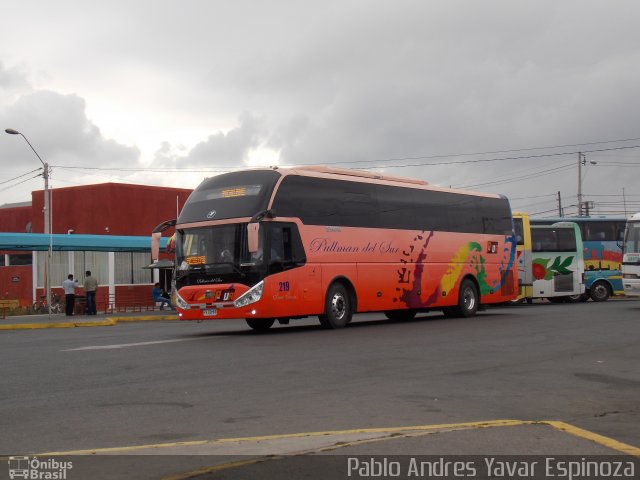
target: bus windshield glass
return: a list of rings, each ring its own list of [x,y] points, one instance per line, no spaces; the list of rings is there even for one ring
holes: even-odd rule
[[[266,209],[275,184],[280,177],[278,172],[271,170],[251,170],[240,172],[234,172],[209,178],[202,182],[190,196],[178,218],[178,224],[184,224],[197,222],[221,220],[236,218],[251,217]]]
[[[640,252],[640,222],[629,222],[626,232],[625,236],[624,245],[624,253],[636,253]]]
[[[212,273],[226,273],[232,271],[241,271],[247,268],[254,268],[262,264],[262,256],[248,253],[247,224],[242,223],[190,229],[180,232],[176,242],[176,257],[179,270],[184,271],[204,271]],[[263,235],[260,231],[259,248],[261,249]]]

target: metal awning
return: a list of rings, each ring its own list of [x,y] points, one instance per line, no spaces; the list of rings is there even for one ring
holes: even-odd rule
[[[145,269],[173,269],[174,267],[174,262],[170,260],[164,259],[159,259],[161,260],[156,261],[149,265],[141,268]]]
[[[53,251],[96,251],[119,252],[151,252],[151,236],[117,236],[107,235],[55,234],[11,233],[0,233],[0,250],[48,251],[50,244]],[[165,248],[168,238],[160,238],[160,248]]]

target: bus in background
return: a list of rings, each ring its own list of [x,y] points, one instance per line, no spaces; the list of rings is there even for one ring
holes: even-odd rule
[[[514,229],[516,237],[517,252],[516,256],[518,271],[518,284],[519,288],[518,293],[517,302],[524,302],[531,303],[533,298],[533,286],[532,261],[531,228],[528,214],[523,212],[513,212]]]
[[[277,168],[239,171],[208,178],[197,187],[184,205],[176,224],[176,304],[180,320],[244,319],[255,330],[269,329],[276,321],[285,325],[291,319],[317,315],[325,328],[346,327],[355,312],[383,312],[389,319],[410,319],[418,312],[439,309],[449,316],[472,316],[482,305],[503,303],[517,296],[517,270],[514,265],[516,251],[511,209],[507,198],[499,195],[455,190],[427,185],[424,181],[379,175],[366,172],[311,166],[291,169]]]
[[[558,222],[551,225],[531,225],[532,259],[531,266],[533,278],[533,298],[545,298],[552,302],[570,301],[584,294],[585,290],[584,279],[585,269],[583,255],[583,247],[580,229],[577,224],[570,222]]]
[[[636,213],[629,218],[626,225],[623,248],[623,261],[622,270],[624,289],[624,295],[633,297],[640,296],[640,213]]]
[[[577,300],[585,301],[590,298],[594,301],[605,301],[612,295],[620,295],[624,293],[622,281],[621,265],[622,261],[622,243],[626,219],[622,217],[556,217],[554,218],[531,218],[531,225],[548,225],[562,221],[568,221],[577,223],[581,231],[584,248],[585,276],[585,294]]]

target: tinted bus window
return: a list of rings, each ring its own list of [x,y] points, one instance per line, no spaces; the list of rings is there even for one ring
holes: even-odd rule
[[[577,247],[576,242],[575,233],[573,229],[537,229],[533,228],[531,231],[532,239],[532,251],[537,252],[560,252],[575,251]]]
[[[599,222],[587,222],[584,224],[583,239],[585,241],[607,241],[616,240],[615,225],[611,223]]]
[[[205,180],[191,194],[179,216],[178,223],[187,223],[243,217],[251,217],[266,208],[275,184],[280,175],[277,171],[245,171],[219,175]]]
[[[273,207],[278,216],[299,217],[304,224],[377,228],[501,234],[508,235],[512,230],[511,212],[508,200],[501,198],[495,198],[356,182],[292,176],[285,177],[280,186]]]

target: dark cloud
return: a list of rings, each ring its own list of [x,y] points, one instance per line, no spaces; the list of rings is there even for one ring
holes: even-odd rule
[[[37,91],[33,93],[21,96],[15,103],[0,111],[0,122],[25,134],[31,142],[38,145],[38,149],[51,165],[100,166],[129,165],[140,157],[138,149],[119,144],[113,140],[104,138],[96,125],[87,118],[85,100],[76,95],[64,95],[49,91]]]
[[[37,91],[20,96],[14,103],[0,109],[0,126],[17,130],[24,134],[43,160],[52,167],[52,179],[58,180],[57,187],[74,185],[74,179],[86,173],[80,170],[68,170],[63,167],[91,167],[106,168],[119,166],[128,167],[137,164],[140,154],[138,148],[125,146],[111,139],[104,138],[99,129],[86,115],[84,99],[76,95],[64,95],[49,91]],[[41,166],[40,162],[21,137],[6,135],[3,130],[0,140],[0,165],[3,179],[14,178],[16,173],[22,173]],[[6,202],[30,200],[30,189],[41,189],[38,179],[17,188],[1,192]],[[109,181],[98,176],[91,181]],[[86,176],[82,182],[88,182]]]
[[[264,119],[253,115],[247,112],[243,112],[238,119],[239,125],[227,132],[216,132],[187,152],[176,152],[167,141],[162,146],[156,153],[153,166],[162,168],[171,167],[189,168],[196,167],[202,167],[213,168],[217,167],[228,168],[240,168],[246,166],[249,152],[262,144],[266,138],[267,130]]]

